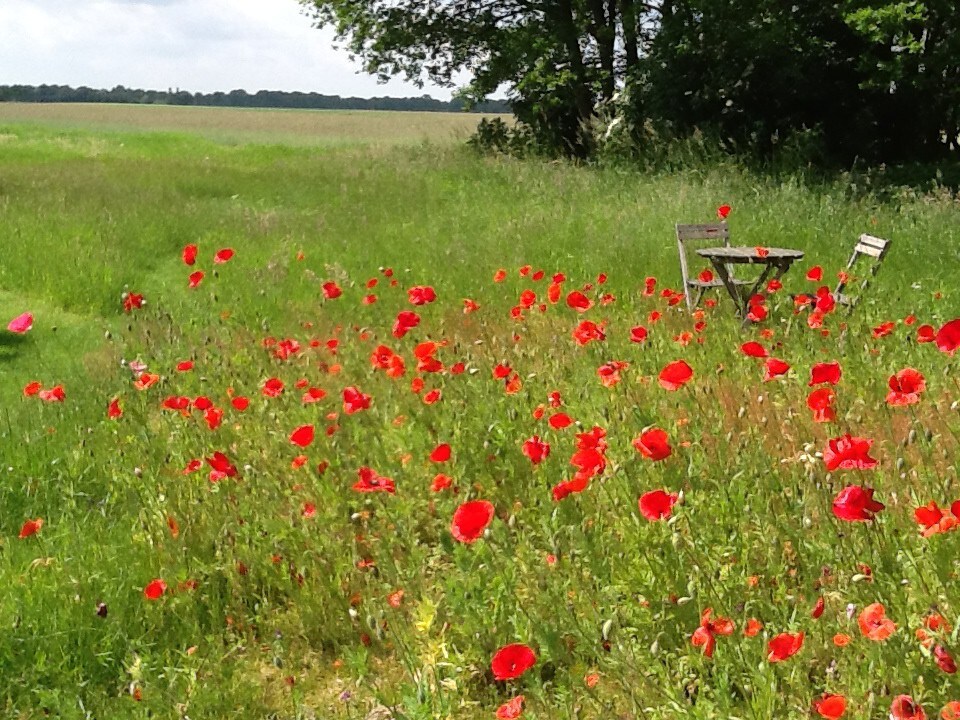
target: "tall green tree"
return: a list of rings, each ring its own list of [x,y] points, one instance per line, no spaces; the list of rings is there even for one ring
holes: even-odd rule
[[[658,10],[657,3],[621,0],[300,0],[317,24],[334,28],[338,37],[367,71],[383,78],[401,75],[415,82],[429,81],[453,87],[459,72],[468,72],[472,80],[463,95],[476,101],[502,88],[508,93],[518,118],[532,127],[541,141],[580,157],[590,152],[590,137],[585,128],[599,103],[610,99],[638,65],[643,44]]]
[[[816,133],[818,148],[833,162],[848,162],[855,158],[878,161],[930,160],[957,148],[960,101],[960,19],[954,0],[879,2],[875,0],[664,0],[658,31],[643,62],[639,112],[657,119],[679,136],[706,129],[736,147],[768,154],[797,133]]]

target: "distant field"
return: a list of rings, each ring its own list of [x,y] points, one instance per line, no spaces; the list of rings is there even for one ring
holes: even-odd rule
[[[483,117],[497,117],[483,114],[374,111],[259,109],[107,104],[55,103],[50,104],[0,103],[0,122],[31,122],[91,129],[126,129],[161,130],[197,133],[220,139],[267,140],[271,142],[320,143],[383,142],[387,143],[455,140],[467,138]]]

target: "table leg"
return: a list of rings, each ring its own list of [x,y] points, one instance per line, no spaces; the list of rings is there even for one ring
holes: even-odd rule
[[[738,314],[745,319],[745,309],[743,300],[724,262],[718,260],[710,257],[712,264],[734,303]]]

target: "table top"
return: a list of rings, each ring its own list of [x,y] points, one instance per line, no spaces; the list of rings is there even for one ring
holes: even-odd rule
[[[695,250],[699,256],[711,259],[716,259],[731,263],[772,263],[780,261],[794,261],[804,258],[804,253],[798,250],[772,247],[767,248],[749,247],[712,247]]]

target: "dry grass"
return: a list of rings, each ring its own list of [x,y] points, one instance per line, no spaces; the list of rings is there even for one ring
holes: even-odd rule
[[[470,134],[482,117],[496,117],[492,115],[456,113],[326,110],[298,110],[69,103],[34,104],[26,103],[0,103],[0,122],[30,122],[96,129],[170,130],[249,140],[266,139],[271,142],[344,143],[356,142],[403,143],[462,140]]]

